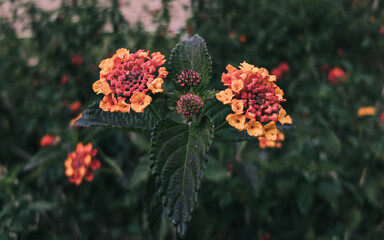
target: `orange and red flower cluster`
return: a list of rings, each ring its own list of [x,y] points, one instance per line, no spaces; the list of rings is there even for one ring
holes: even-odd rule
[[[151,56],[149,51],[140,50],[135,53],[129,53],[129,50],[121,48],[117,50],[115,54],[110,58],[103,60],[99,66],[101,68],[100,75],[100,79],[93,84],[93,89],[97,94],[101,93],[105,95],[99,106],[103,111],[118,112],[130,112],[130,109],[136,112],[143,112],[146,107],[151,103],[152,99],[147,93],[159,93],[163,92],[162,86],[163,80],[168,74],[165,67],[161,67],[165,62],[164,56],[159,52],[152,53]]]
[[[278,120],[281,124],[292,123],[291,118],[281,106],[280,103],[286,101],[283,98],[284,92],[275,84],[276,76],[270,75],[266,69],[262,68],[258,68],[243,61],[239,70],[229,64],[227,67],[228,73],[222,75],[222,82],[228,88],[216,94],[216,98],[224,104],[230,105],[234,113],[228,115],[226,119],[230,125],[241,131],[246,130],[249,135],[257,137],[265,136],[269,140],[277,140],[277,130],[276,123]]]
[[[283,75],[284,75],[289,72],[290,68],[288,64],[289,63],[283,62],[281,63],[275,68],[271,70],[271,74],[276,76],[277,79],[279,79],[283,77]]]
[[[283,133],[281,133],[278,129],[277,133],[277,137],[276,140],[269,140],[265,137],[258,137],[259,143],[260,148],[267,148],[265,147],[274,148],[281,148],[282,144],[281,142],[285,139],[285,137]]]
[[[65,174],[69,177],[69,181],[78,185],[82,182],[83,177],[88,181],[92,181],[94,174],[92,172],[100,167],[100,161],[95,159],[96,153],[97,155],[97,150],[92,148],[92,143],[88,143],[85,147],[82,143],[78,143],[75,151],[68,153],[68,157],[65,161],[65,165],[66,169]]]

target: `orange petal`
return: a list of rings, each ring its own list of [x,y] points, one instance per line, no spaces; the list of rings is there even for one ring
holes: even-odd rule
[[[96,92],[97,94],[104,93],[102,94],[107,95],[111,93],[112,91],[108,83],[105,78],[101,78],[101,79],[95,82],[92,87],[93,87],[94,92]]]
[[[68,158],[65,160],[65,167],[67,167],[67,168],[71,167],[72,159]]]
[[[275,93],[276,95],[279,99],[279,101],[284,101],[284,100],[283,98],[284,94],[283,90],[278,87],[275,89]]]
[[[158,77],[161,78],[165,78],[168,74],[168,70],[167,72],[165,67],[160,67],[158,71],[159,75]]]
[[[130,52],[128,52],[130,51],[124,48],[121,48],[117,50],[115,55],[114,55],[112,59],[114,60],[116,57],[120,58],[122,62],[126,62],[128,60]]]
[[[66,176],[71,177],[73,174],[73,169],[71,168],[67,168],[65,172]]]
[[[229,104],[231,101],[234,95],[231,89],[225,89],[227,90],[220,91],[220,92],[216,94],[216,98],[224,104]]]
[[[113,94],[109,94],[109,95],[104,96],[103,100],[100,102],[99,107],[104,111],[110,111],[110,109],[116,105],[117,105],[117,101]]]
[[[232,91],[236,93],[238,93],[243,89],[244,85],[243,81],[241,80],[234,80],[236,81],[232,81],[231,86]]]
[[[91,154],[90,156],[89,154],[84,157],[84,162],[87,166],[90,165],[92,159]]]
[[[233,99],[232,99],[230,104],[232,109],[236,114],[240,114],[244,113],[243,108],[244,108],[244,104],[243,100]]]
[[[277,132],[278,132],[275,122],[274,123],[273,121],[269,123],[264,126],[264,129],[265,135],[268,141],[269,140],[275,141],[277,138]]]
[[[114,64],[114,63],[113,59],[109,58],[102,60],[99,66],[101,69],[100,74],[104,75],[108,75],[108,74],[113,72]]]
[[[226,68],[229,74],[230,73],[237,71],[236,70],[236,68],[229,64],[228,64]]]
[[[166,61],[164,58],[166,57],[159,52],[155,52],[151,54],[152,60],[155,64],[155,65],[159,66],[163,65]]]
[[[130,108],[131,108],[130,104],[127,104],[124,99],[119,99],[116,107],[113,111],[111,109],[111,112],[115,111],[116,112],[128,113],[130,112]]]
[[[226,117],[226,119],[231,126],[234,127],[240,131],[244,130],[245,122],[246,119],[244,115],[230,114]]]
[[[246,123],[244,128],[250,136],[258,137],[263,135],[264,131],[263,127],[261,123],[256,121],[253,119]]]
[[[286,112],[282,107],[279,112],[279,117],[278,119],[279,121],[282,125],[287,124],[291,124],[292,122],[292,120],[290,116],[285,114],[287,113]]]
[[[162,78],[157,78],[150,83],[148,81],[147,85],[148,89],[152,91],[152,93],[162,93],[163,91],[162,87],[161,89],[163,82],[164,82]]]
[[[244,62],[239,65],[241,65],[240,68],[242,71],[243,72],[252,72],[252,70],[256,67],[253,65],[249,64],[244,61]]]
[[[144,93],[140,92],[136,92],[138,93],[133,94],[130,99],[131,105],[131,109],[136,112],[143,112],[146,107],[151,103],[152,99],[152,98]]]

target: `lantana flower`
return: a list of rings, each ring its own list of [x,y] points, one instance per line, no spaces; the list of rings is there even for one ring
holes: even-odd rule
[[[162,86],[163,80],[168,74],[165,67],[161,67],[165,62],[164,56],[160,52],[150,53],[150,51],[139,50],[135,53],[131,53],[126,49],[122,48],[117,50],[113,56],[102,61],[99,66],[101,68],[100,75],[100,79],[93,84],[93,90],[98,94],[103,94],[104,97],[99,106],[103,111],[118,112],[124,112],[129,113],[131,109],[136,112],[143,112],[146,107],[151,103],[152,97],[148,95],[163,92]]]
[[[338,67],[335,67],[330,70],[328,74],[328,81],[333,84],[338,84],[340,80],[346,80],[347,76],[346,72],[342,69]]]
[[[95,159],[96,153],[97,155],[97,150],[92,148],[92,143],[88,143],[87,145],[83,145],[82,143],[78,143],[75,151],[68,153],[68,157],[65,161],[65,168],[66,166],[65,174],[69,177],[69,181],[74,184],[79,185],[82,181],[83,177],[88,181],[92,181],[94,176],[93,171],[100,167],[100,161]]]
[[[292,119],[281,106],[280,103],[286,101],[283,98],[284,92],[275,84],[276,76],[270,75],[265,68],[258,68],[253,65],[243,62],[238,69],[230,65],[227,66],[228,73],[223,73],[222,78],[223,85],[228,88],[216,94],[216,98],[224,104],[230,105],[234,113],[228,115],[226,119],[231,126],[241,131],[246,131],[249,135],[257,137],[265,136],[269,140],[276,140],[278,131],[276,125],[278,121],[283,125],[292,123]]]
[[[50,134],[47,134],[43,136],[40,141],[40,146],[43,147],[52,146],[58,144],[60,141],[60,137],[58,136],[54,136]]]
[[[366,106],[368,107],[362,107],[358,109],[358,117],[368,116],[371,115],[375,115],[376,111],[375,107],[371,106]]]

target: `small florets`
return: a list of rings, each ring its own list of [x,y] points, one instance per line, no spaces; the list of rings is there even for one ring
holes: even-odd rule
[[[178,77],[178,81],[177,81],[180,86],[194,86],[200,83],[201,79],[201,78],[197,72],[191,69],[187,69],[183,71],[182,71],[180,75]]]
[[[182,95],[178,101],[177,104],[177,110],[179,114],[183,114],[185,119],[196,114],[198,114],[203,107],[204,103],[203,102],[199,96],[188,93],[189,94]]]

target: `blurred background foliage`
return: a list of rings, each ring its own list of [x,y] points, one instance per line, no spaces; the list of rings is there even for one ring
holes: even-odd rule
[[[220,77],[227,64],[237,66],[244,61],[272,70],[285,61],[291,69],[278,80],[278,84],[285,92],[286,102],[284,107],[293,119],[296,129],[284,132],[285,138],[280,149],[261,149],[257,140],[236,143],[216,142],[212,147],[197,206],[190,224],[186,239],[345,239],[384,239],[384,115],[380,121],[384,100],[384,3],[377,0],[283,0],[269,1],[191,0],[193,15],[182,31],[176,35],[168,33],[169,13],[167,6],[171,0],[162,0],[163,11],[155,16],[159,27],[152,33],[145,32],[140,26],[129,26],[120,13],[119,1],[113,0],[110,8],[100,8],[96,1],[85,0],[68,3],[64,0],[62,7],[53,11],[43,11],[30,3],[24,4],[33,36],[27,39],[18,38],[9,20],[0,19],[0,239],[149,239],[148,224],[144,210],[144,189],[150,173],[148,155],[150,135],[146,133],[135,133],[99,128],[80,129],[70,126],[69,122],[91,103],[100,98],[93,93],[91,86],[98,78],[98,64],[121,46],[132,50],[145,49],[162,52],[167,58],[173,46],[182,38],[197,33],[205,39],[213,61],[213,87],[220,89]],[[64,173],[64,162],[67,153],[73,150],[78,142],[92,142],[98,149],[102,167],[96,171],[94,180],[77,186],[70,184]],[[329,70],[335,67],[343,69],[348,77],[332,84],[328,79]],[[173,228],[167,221],[160,230],[165,239],[177,239]],[[54,136],[58,143],[42,147],[39,140],[46,134]],[[358,109],[366,106],[373,106],[376,110],[373,115],[358,116]],[[104,33],[100,30],[109,21],[113,27],[112,33]]]

